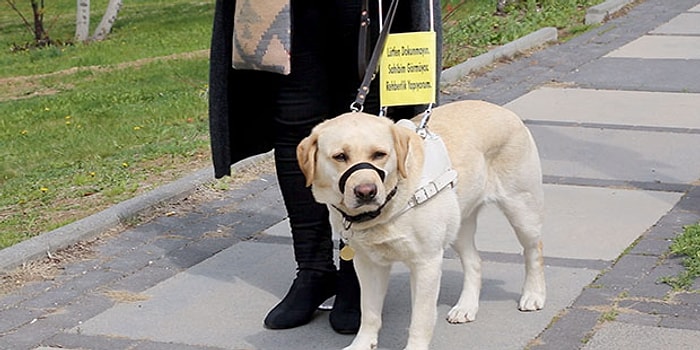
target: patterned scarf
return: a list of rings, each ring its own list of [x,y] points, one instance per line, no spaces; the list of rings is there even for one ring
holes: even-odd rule
[[[290,73],[291,28],[290,13],[290,0],[237,0],[235,8],[234,18],[233,51],[232,64],[235,69],[243,69],[273,72],[286,75]]]

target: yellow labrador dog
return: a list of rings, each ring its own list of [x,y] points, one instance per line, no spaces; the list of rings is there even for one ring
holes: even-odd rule
[[[493,203],[504,212],[524,249],[525,279],[518,309],[525,311],[542,309],[545,303],[545,282],[540,231],[543,219],[543,197],[541,167],[537,149],[530,133],[519,117],[507,109],[482,101],[459,101],[434,108],[428,124],[429,135],[425,140],[416,131],[416,120],[408,127],[385,118],[360,112],[350,112],[322,122],[298,145],[297,154],[300,166],[317,201],[328,205],[333,228],[355,251],[354,262],[361,289],[361,325],[358,333],[346,350],[368,350],[377,348],[383,304],[393,262],[402,262],[410,269],[412,310],[406,350],[429,349],[437,316],[437,306],[444,249],[450,245],[459,255],[464,272],[463,288],[459,299],[446,317],[449,323],[463,323],[476,320],[481,283],[481,265],[474,238],[478,211],[485,203]],[[437,135],[443,140],[449,158],[442,162],[427,140]]]

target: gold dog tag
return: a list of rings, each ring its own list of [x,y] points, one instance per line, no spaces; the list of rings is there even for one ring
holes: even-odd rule
[[[351,261],[354,257],[355,253],[354,249],[347,245],[345,245],[340,251],[340,258],[345,261]]]

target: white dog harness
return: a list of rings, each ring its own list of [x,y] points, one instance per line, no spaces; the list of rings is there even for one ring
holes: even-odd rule
[[[456,186],[458,175],[457,171],[452,168],[445,144],[437,134],[432,133],[426,129],[421,129],[425,132],[418,133],[423,137],[424,143],[424,161],[422,173],[418,188],[408,202],[407,208],[398,214],[399,215],[412,208],[425,202],[446,188],[453,188]],[[395,124],[418,132],[418,129],[414,123],[409,120],[402,119]]]

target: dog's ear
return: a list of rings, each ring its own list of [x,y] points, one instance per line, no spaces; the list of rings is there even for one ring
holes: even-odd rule
[[[306,187],[310,187],[313,179],[316,163],[317,144],[318,138],[317,134],[313,133],[305,138],[297,145],[296,152],[298,164],[306,180]]]
[[[392,127],[392,131],[394,142],[394,148],[396,152],[397,156],[397,165],[400,175],[404,178],[408,177],[407,165],[408,155],[409,152],[411,139],[410,134],[411,130],[401,126],[393,125]]]

